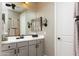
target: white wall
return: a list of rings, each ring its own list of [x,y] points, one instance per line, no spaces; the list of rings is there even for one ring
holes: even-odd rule
[[[5,3],[2,3],[2,13],[6,14],[5,15],[5,20],[6,18],[4,25],[4,33],[7,32],[7,26],[8,22],[7,24],[8,16],[8,11],[6,5],[5,7]]]
[[[26,11],[20,14],[20,34],[23,35],[21,34],[25,35],[29,33],[29,30],[27,24],[28,20],[30,23],[31,20],[36,18],[36,14],[35,11],[27,10],[29,11]]]
[[[20,13],[7,9],[8,11],[8,18],[15,18],[19,19],[20,17],[19,18],[20,14]]]
[[[41,17],[46,18],[47,18],[48,22],[48,25],[45,29],[43,26],[43,31],[46,31],[45,42],[45,52],[46,54],[51,56],[54,55],[54,3],[51,2],[51,3],[46,2],[48,3],[44,2],[46,3],[38,3],[38,5],[37,10],[38,8],[37,13],[37,17],[43,16]]]
[[[2,3],[0,1],[0,56],[1,54],[1,45],[2,35],[4,31],[4,22],[2,20]]]
[[[4,30],[4,22],[2,20],[2,3],[0,1],[0,35],[2,35]]]

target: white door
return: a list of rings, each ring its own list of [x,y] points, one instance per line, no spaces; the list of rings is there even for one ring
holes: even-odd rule
[[[55,18],[56,22],[56,55],[63,56],[67,56],[74,55],[74,3],[70,2],[56,2],[55,5],[56,9],[55,7],[56,11],[55,9],[56,14],[55,12],[56,20]]]
[[[36,44],[32,45],[29,45],[29,56],[36,56]]]
[[[18,56],[28,56],[28,46],[26,46],[19,48],[18,51]]]
[[[16,50],[14,49],[12,50],[4,51],[2,52],[2,56],[16,56]]]

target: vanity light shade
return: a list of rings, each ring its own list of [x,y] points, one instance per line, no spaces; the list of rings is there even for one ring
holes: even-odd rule
[[[44,22],[44,26],[47,27],[47,19],[45,18]]]

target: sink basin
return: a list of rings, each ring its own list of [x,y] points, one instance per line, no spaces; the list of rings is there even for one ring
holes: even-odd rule
[[[39,37],[37,36],[39,35],[36,34],[32,35],[32,37]]]
[[[23,36],[18,36],[20,37],[16,37],[16,39],[23,39],[25,37]]]

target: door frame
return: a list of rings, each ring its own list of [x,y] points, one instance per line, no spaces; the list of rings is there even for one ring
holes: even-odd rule
[[[54,4],[54,16],[55,14],[54,18],[55,16],[54,20],[55,18],[54,22],[55,26],[54,24],[54,54],[56,57],[57,53],[57,48],[56,47],[57,43],[56,34],[57,30],[56,32],[56,25],[57,27],[56,22],[57,22],[56,19],[56,1]]]

